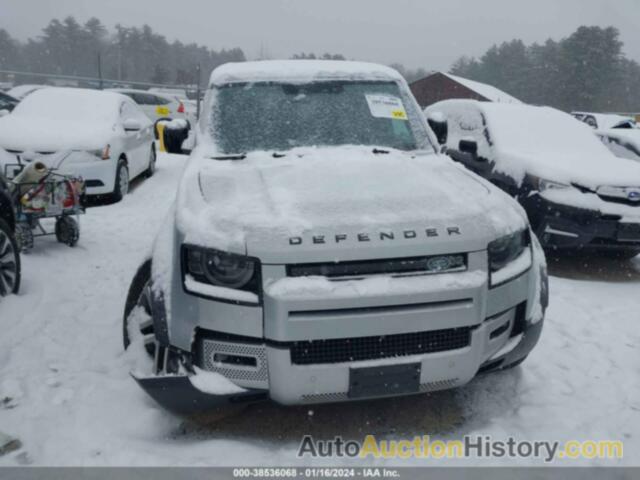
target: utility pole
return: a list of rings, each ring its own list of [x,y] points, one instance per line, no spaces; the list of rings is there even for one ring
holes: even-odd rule
[[[196,78],[197,82],[196,95],[196,102],[197,108],[196,115],[196,119],[199,120],[200,115],[201,101],[200,103],[201,86],[200,88],[201,80],[201,65],[199,62],[196,67]]]
[[[101,59],[101,55],[99,51],[97,55],[98,67],[99,89],[102,90],[103,90],[103,83],[102,72]]]

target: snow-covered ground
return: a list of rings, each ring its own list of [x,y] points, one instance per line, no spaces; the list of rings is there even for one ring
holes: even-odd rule
[[[640,257],[633,262],[619,263],[596,258],[551,260],[551,303],[541,341],[526,362],[515,370],[478,378],[465,388],[424,396],[351,404],[287,408],[267,403],[251,407],[221,421],[185,421],[158,408],[127,374],[132,360],[122,351],[121,314],[130,279],[150,248],[151,242],[172,200],[184,162],[184,157],[161,155],[156,176],[141,183],[120,204],[91,208],[81,220],[82,231],[79,245],[73,250],[50,239],[37,239],[35,249],[23,258],[23,285],[21,295],[0,300],[0,430],[21,439],[22,449],[0,457],[0,465],[285,465],[297,463],[296,454],[302,436],[309,433],[319,438],[343,437],[360,440],[368,433],[393,438],[430,434],[444,439],[459,439],[463,434],[490,435],[497,440],[512,436],[519,440],[624,440],[626,458],[613,464],[640,464]],[[337,459],[313,463],[357,465],[355,460]],[[424,463],[420,460],[394,461],[395,465]],[[458,462],[466,465],[491,462],[476,459]]]

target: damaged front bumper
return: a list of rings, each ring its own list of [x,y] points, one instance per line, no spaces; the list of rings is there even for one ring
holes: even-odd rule
[[[132,372],[131,375],[141,388],[160,405],[171,412],[182,415],[190,415],[214,411],[231,405],[256,402],[268,399],[266,390],[238,388],[228,392],[214,392],[209,389],[196,386],[208,383],[206,377],[212,374],[208,372],[186,371],[191,365],[184,363],[184,355],[159,346],[160,355],[173,356],[173,365],[178,367],[176,374],[164,370],[151,375],[144,375]]]

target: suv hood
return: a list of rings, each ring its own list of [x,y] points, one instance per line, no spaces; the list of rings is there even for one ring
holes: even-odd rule
[[[95,150],[104,148],[109,142],[113,131],[113,125],[82,122],[81,120],[71,121],[54,121],[26,116],[19,116],[11,114],[0,119],[0,147],[10,150],[41,152],[53,152],[63,150]]]
[[[410,154],[394,151],[384,154],[374,154],[371,149],[356,147],[294,150],[281,159],[264,152],[251,154],[242,161],[223,161],[195,157],[190,161],[180,189],[177,214],[178,226],[186,242],[243,253],[260,258],[265,263],[278,263],[377,258],[471,251],[485,249],[489,241],[526,225],[524,214],[516,202],[501,191],[456,165],[446,157],[429,154]]]

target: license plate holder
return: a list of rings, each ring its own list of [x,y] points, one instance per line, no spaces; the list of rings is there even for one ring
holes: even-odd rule
[[[625,242],[640,242],[640,223],[620,223],[618,226],[617,237],[618,241]]]
[[[419,392],[421,367],[420,363],[357,368],[350,368],[349,375],[349,385],[348,398],[359,398],[416,393]]]

